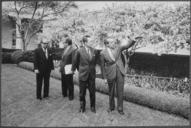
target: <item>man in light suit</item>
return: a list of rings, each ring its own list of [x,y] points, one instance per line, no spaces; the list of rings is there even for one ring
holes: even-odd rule
[[[42,88],[42,83],[44,80],[44,91],[43,98],[47,98],[49,95],[49,82],[51,70],[55,69],[54,68],[52,55],[50,49],[48,47],[48,41],[44,39],[43,39],[41,43],[41,47],[40,47],[35,50],[34,57],[34,71],[36,74],[36,85],[37,83],[36,95],[37,99],[41,100],[42,98],[41,94]]]
[[[114,93],[116,87],[117,99],[117,106],[118,112],[122,115],[124,115],[123,108],[123,100],[124,82],[125,70],[125,59],[123,54],[122,53],[123,50],[127,49],[132,46],[135,42],[136,41],[129,40],[117,41],[111,38],[109,38],[104,42],[105,44],[105,49],[101,51],[100,56],[101,64],[102,76],[105,82],[108,83],[109,91],[109,107],[108,112],[110,112],[114,110],[115,108]]]
[[[87,37],[83,37],[82,42],[82,47],[81,47],[76,51],[74,61],[72,67],[72,71],[74,72],[78,66],[79,68],[79,77],[80,99],[80,108],[79,112],[85,112],[86,101],[85,98],[86,92],[86,88],[90,89],[89,90],[90,98],[90,104],[91,110],[92,112],[96,112],[95,103],[96,98],[95,91],[95,82],[96,72],[95,67],[97,62],[98,56],[98,51],[97,51],[91,47],[90,47],[86,44],[88,43],[88,39]]]
[[[72,66],[72,61],[75,51],[75,50],[72,45],[72,40],[69,38],[67,38],[65,42],[65,46],[66,45],[63,51],[62,57],[60,65],[61,78],[62,92],[63,97],[69,96],[69,100],[73,100],[74,96],[74,88],[73,79],[73,75],[72,71],[71,73],[66,73],[65,69],[67,65]]]

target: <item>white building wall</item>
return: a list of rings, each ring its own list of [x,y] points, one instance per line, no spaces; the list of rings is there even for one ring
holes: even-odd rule
[[[15,28],[13,28],[12,24],[10,20],[9,21],[7,16],[7,19],[3,19],[2,22],[2,41],[1,39],[2,43],[2,48],[12,48],[12,34],[13,30],[15,30]]]
[[[14,46],[13,48],[12,41],[12,32],[15,30],[16,26],[15,24],[13,27],[11,20],[7,17],[6,19],[2,19],[2,48],[6,48],[11,49],[17,48]],[[34,36],[31,40],[29,45],[27,46],[27,50],[35,50],[33,49],[37,48],[38,44],[39,44],[38,37],[36,36]]]

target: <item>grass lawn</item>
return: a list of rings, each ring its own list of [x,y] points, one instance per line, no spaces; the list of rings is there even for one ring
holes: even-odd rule
[[[78,113],[79,105],[79,99],[78,95],[79,91],[78,86],[75,86],[75,96],[73,101],[69,101],[68,98],[63,98],[61,95],[61,81],[51,78],[50,81],[50,95],[49,99],[44,100],[40,101],[36,100],[36,88],[35,73],[16,67],[16,65],[7,64],[2,66],[2,73],[1,78],[2,82],[1,87],[1,126],[32,126],[45,127],[58,126],[62,127],[71,126],[153,126],[157,126],[161,125],[165,126],[174,125],[180,126],[185,125],[189,125],[189,120],[173,115],[162,112],[145,107],[129,102],[124,101],[124,112],[127,113],[123,116],[120,115],[115,111],[111,113],[107,113],[108,103],[108,96],[100,93],[96,93],[96,114],[92,113],[89,106],[89,93],[87,93],[86,98],[87,103],[86,107],[86,111],[84,114]]]

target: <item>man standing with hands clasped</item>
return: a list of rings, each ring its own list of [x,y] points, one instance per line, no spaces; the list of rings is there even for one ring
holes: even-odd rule
[[[48,41],[43,38],[41,42],[41,47],[37,48],[34,53],[34,71],[36,74],[36,82],[37,86],[36,91],[36,98],[40,100],[42,99],[41,93],[42,89],[42,83],[44,80],[44,89],[43,98],[47,98],[49,95],[49,82],[51,70],[55,69],[54,68],[52,54],[51,54],[49,49],[48,46]]]
[[[120,41],[115,40],[111,38],[109,38],[104,42],[105,46],[105,49],[100,53],[101,63],[102,76],[106,84],[108,84],[109,92],[109,107],[108,112],[110,112],[114,110],[115,108],[114,93],[116,87],[117,99],[117,108],[118,112],[122,115],[124,115],[123,108],[123,98],[124,84],[125,68],[125,59],[122,53],[122,51],[131,47],[131,46],[136,42],[130,39],[124,39]]]
[[[65,47],[62,54],[62,57],[60,65],[61,79],[62,93],[63,97],[67,97],[68,95],[69,99],[69,100],[73,100],[74,96],[74,91],[73,76],[73,72],[71,72],[72,65],[72,61],[75,51],[75,50],[72,45],[72,40],[69,38],[68,37],[64,43]]]

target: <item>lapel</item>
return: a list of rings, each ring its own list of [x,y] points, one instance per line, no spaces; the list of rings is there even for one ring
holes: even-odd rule
[[[65,46],[61,55],[63,56],[61,56],[63,60],[64,54],[66,48]]]
[[[43,59],[44,57],[45,61],[47,59],[45,54],[42,47],[41,49],[40,47],[40,51]]]
[[[114,50],[114,54],[116,61],[121,58],[121,53],[122,53],[119,47],[118,47]]]
[[[94,53],[93,49],[92,48],[88,46],[90,54],[90,55],[87,53],[89,57],[89,60],[92,60]]]
[[[66,54],[70,55],[69,54],[74,50],[72,50],[72,46],[69,46],[69,48]]]
[[[109,53],[108,49],[109,48],[105,49],[106,56],[110,61],[115,62],[115,58],[116,59],[111,50],[111,53]]]
[[[83,47],[82,50],[85,58],[89,61],[90,61],[90,58],[87,52],[85,47]]]
[[[62,58],[67,55],[68,55],[72,52],[71,48],[72,50],[72,46],[69,46],[69,48],[66,52],[67,47],[65,47],[63,51]]]

